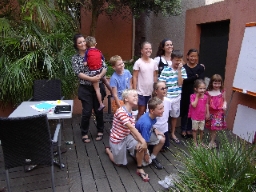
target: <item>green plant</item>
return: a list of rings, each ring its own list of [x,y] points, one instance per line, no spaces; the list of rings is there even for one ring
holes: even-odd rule
[[[181,153],[179,157],[183,168],[179,171],[177,180],[174,187],[172,187],[171,191],[179,191],[190,192],[194,191],[221,192],[250,192],[256,190],[255,186],[256,176],[255,160],[256,156],[255,146],[247,143],[239,138],[232,135],[227,135],[224,131],[220,135],[220,144],[218,149],[211,150],[200,147],[196,148],[191,145],[188,145],[189,151],[188,153]]]
[[[0,79],[1,89],[0,93],[1,107],[3,107],[7,104],[11,103],[15,105],[31,97],[32,93],[32,87],[34,79],[48,79],[57,78],[62,81],[62,88],[63,94],[68,98],[75,92],[77,80],[73,73],[71,62],[71,56],[75,53],[72,44],[72,37],[77,28],[73,18],[69,12],[61,8],[57,1],[26,0],[24,1],[18,1],[18,6],[9,6],[1,9],[2,13],[0,19]]]

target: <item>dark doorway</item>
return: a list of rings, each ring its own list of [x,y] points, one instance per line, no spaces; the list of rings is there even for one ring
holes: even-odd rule
[[[204,64],[206,68],[205,72],[205,76],[210,78],[213,74],[220,74],[223,78],[224,80],[225,76],[225,72],[226,60],[228,46],[229,34],[229,26],[230,22],[228,19],[227,21],[215,22],[213,23],[201,24],[200,48],[200,52],[199,63],[203,63]]]

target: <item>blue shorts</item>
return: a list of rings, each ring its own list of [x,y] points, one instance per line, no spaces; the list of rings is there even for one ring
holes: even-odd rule
[[[141,106],[147,106],[147,104],[148,102],[151,97],[152,96],[148,96],[138,95],[138,105]]]

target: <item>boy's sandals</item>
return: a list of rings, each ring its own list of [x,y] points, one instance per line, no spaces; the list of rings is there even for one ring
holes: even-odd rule
[[[82,138],[82,142],[85,143],[90,143],[90,139],[89,139],[88,135],[84,135]]]
[[[147,176],[149,175],[147,174],[143,171],[144,172],[138,171],[138,169],[142,169],[142,166],[137,166],[137,173],[136,171],[137,175],[139,175],[141,177],[144,182],[147,182],[151,179]]]
[[[98,133],[96,139],[96,141],[101,141],[103,138],[103,133]]]

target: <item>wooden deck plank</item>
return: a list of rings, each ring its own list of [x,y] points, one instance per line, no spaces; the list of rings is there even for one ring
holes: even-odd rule
[[[89,157],[86,149],[89,148],[91,143],[86,144],[82,143],[81,139],[80,122],[80,116],[74,116],[72,126],[73,124],[74,143],[75,143],[77,158],[78,165],[80,173],[82,188],[83,191],[87,191],[88,189],[92,191],[97,191],[97,187],[94,179],[92,175],[93,175],[92,171],[91,170]],[[77,187],[75,184],[74,187]]]
[[[160,153],[157,158],[165,168],[162,170],[158,170],[151,165],[144,168],[145,172],[149,174],[150,178],[150,182],[143,182],[141,178],[136,174],[136,162],[132,157],[128,155],[128,165],[119,167],[114,165],[109,159],[105,151],[105,146],[109,146],[109,135],[111,127],[111,123],[105,123],[104,136],[102,141],[95,141],[97,131],[93,122],[91,120],[90,125],[89,138],[92,139],[90,143],[84,144],[81,140],[80,124],[81,116],[79,115],[74,115],[72,119],[64,121],[64,126],[62,129],[62,147],[66,148],[67,152],[61,156],[66,166],[62,171],[57,167],[55,167],[55,175],[56,191],[64,192],[69,191],[73,192],[96,191],[100,192],[105,191],[119,192],[120,191],[162,191],[166,190],[158,184],[158,181],[164,179],[164,177],[172,173],[176,173],[177,169],[180,165],[177,153],[187,149],[184,144],[177,145],[171,141],[170,151],[164,153]],[[40,167],[28,173],[24,173],[23,167],[14,168],[10,170],[11,185],[14,191],[51,191],[50,168],[45,166],[40,166]],[[6,187],[4,168],[4,165],[2,157],[2,152],[0,147],[0,187]],[[75,143],[67,146],[64,141],[72,141]],[[52,127],[55,123],[51,123]]]
[[[82,192],[82,183],[80,174],[79,165],[77,159],[76,148],[76,144],[74,141],[74,134],[73,132],[74,126],[79,122],[73,121],[77,119],[66,119],[68,120],[64,120],[64,127],[63,133],[65,142],[66,141],[73,141],[73,144],[71,145],[66,145],[67,151],[66,162],[66,166],[68,170],[67,172],[69,180],[69,187],[70,191],[73,191]]]

